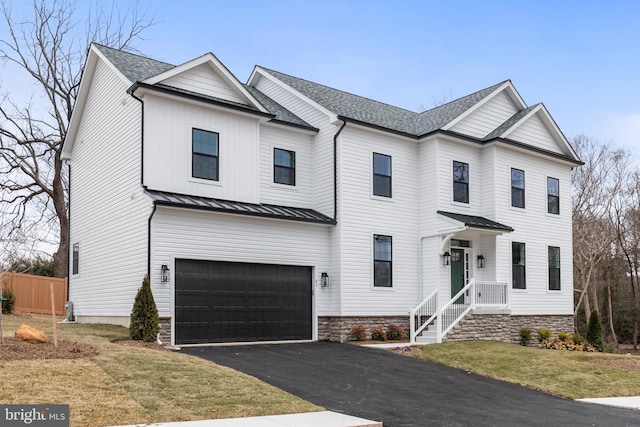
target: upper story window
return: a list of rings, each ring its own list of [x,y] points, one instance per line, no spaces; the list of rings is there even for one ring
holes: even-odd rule
[[[518,242],[512,242],[512,288],[517,289],[526,289],[526,257],[525,244]]]
[[[547,181],[548,213],[555,214],[559,214],[559,180],[551,177],[547,177]]]
[[[80,244],[77,243],[73,244],[72,261],[72,274],[76,275],[79,271],[79,245]]]
[[[456,202],[469,203],[469,164],[457,161],[453,161],[453,200]]]
[[[391,186],[391,156],[381,154],[377,153],[373,153],[373,194],[377,196],[388,197],[392,197]]]
[[[560,248],[558,247],[548,246],[548,270],[549,290],[561,290],[560,271]]]
[[[217,133],[194,128],[192,131],[192,177],[218,181],[219,179],[219,134]]]
[[[274,183],[276,183],[295,186],[295,152],[278,148],[274,148],[274,171],[273,175]]]
[[[374,235],[374,286],[381,287],[392,287],[392,236]]]
[[[519,169],[511,168],[511,205],[514,207],[525,208],[525,175],[524,171]]]

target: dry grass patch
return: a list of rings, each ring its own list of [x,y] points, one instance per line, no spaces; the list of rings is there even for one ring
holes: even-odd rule
[[[626,356],[597,353],[587,353],[558,350],[546,350],[494,341],[465,341],[422,346],[418,358],[429,360],[483,375],[515,383],[570,399],[598,397],[633,396],[640,395],[640,371],[637,367],[640,360],[639,356]]]
[[[128,339],[128,329],[110,325],[58,324],[59,339],[91,345],[99,354],[90,358],[70,360],[4,361],[0,358],[0,381],[3,385],[0,394],[0,403],[70,403],[71,426],[97,426],[253,416],[316,411],[322,409],[249,376],[198,358],[176,352],[160,350],[152,347],[124,345],[115,341]],[[22,322],[44,328],[48,337],[52,336],[51,317],[35,316],[3,316],[4,336],[11,336]]]

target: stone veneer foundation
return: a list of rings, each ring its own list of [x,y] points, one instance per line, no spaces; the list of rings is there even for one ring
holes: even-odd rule
[[[158,331],[160,335],[160,339],[164,345],[168,345],[167,346],[171,344],[171,317],[159,317],[159,329]]]
[[[573,315],[514,315],[508,314],[476,311],[469,314],[445,336],[444,341],[483,340],[496,340],[513,343],[519,343],[519,330],[524,327],[528,327],[533,331],[532,344],[535,344],[535,334],[538,329],[543,328],[550,329],[554,335],[561,330],[570,333],[574,331],[574,322]],[[391,322],[408,331],[409,326],[409,316],[323,316],[318,318],[318,340],[346,342],[352,327],[356,325],[363,325],[369,339],[371,330],[377,326],[382,326],[386,329]]]

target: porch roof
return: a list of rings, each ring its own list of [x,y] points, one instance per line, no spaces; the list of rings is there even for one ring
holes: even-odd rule
[[[437,213],[444,216],[462,223],[466,226],[472,228],[487,229],[505,232],[511,232],[515,230],[511,227],[483,217],[449,212],[441,211],[437,211]]]
[[[227,213],[287,220],[329,225],[335,225],[335,221],[330,217],[312,209],[265,204],[259,204],[196,196],[180,194],[169,192],[145,189],[146,194],[150,196],[156,205]]]

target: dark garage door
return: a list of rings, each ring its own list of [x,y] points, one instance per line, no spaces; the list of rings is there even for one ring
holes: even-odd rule
[[[291,340],[312,339],[312,286],[311,267],[177,259],[175,268],[175,343],[182,344]]]

